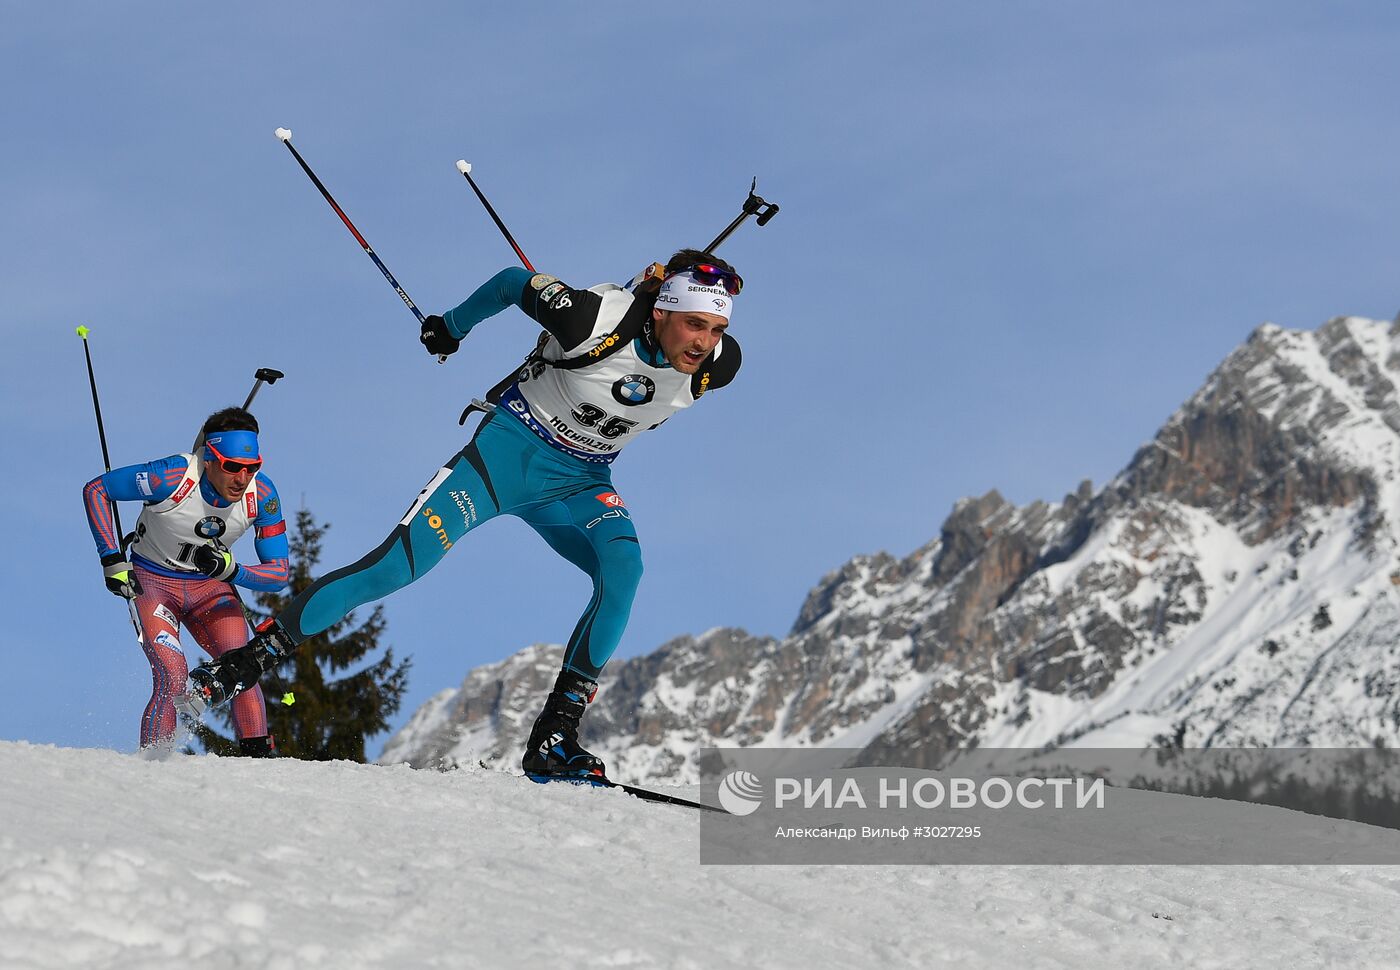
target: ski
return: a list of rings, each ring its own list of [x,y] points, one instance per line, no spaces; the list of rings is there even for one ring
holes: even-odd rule
[[[729,814],[725,809],[707,804],[668,794],[613,781],[601,776],[569,777],[534,775],[527,774],[526,777],[539,784],[562,783],[618,790],[638,799],[655,803],[672,805],[723,814]]]
[[[642,800],[656,803],[667,804],[723,814],[729,814],[725,809],[689,799],[637,787],[604,779],[601,787],[617,789]]]

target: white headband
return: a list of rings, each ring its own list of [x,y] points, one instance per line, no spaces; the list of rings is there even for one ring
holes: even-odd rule
[[[717,314],[728,320],[731,312],[732,298],[721,285],[701,286],[689,271],[673,275],[663,282],[657,298],[656,308],[674,311],[697,311]]]

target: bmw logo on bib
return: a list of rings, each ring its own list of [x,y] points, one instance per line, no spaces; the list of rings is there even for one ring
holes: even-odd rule
[[[202,519],[195,527],[196,534],[207,539],[214,539],[223,535],[226,530],[225,520],[216,516],[209,516]]]
[[[620,403],[627,406],[634,406],[643,405],[651,401],[655,394],[656,386],[652,380],[644,375],[630,374],[621,378],[612,385],[612,396]]]

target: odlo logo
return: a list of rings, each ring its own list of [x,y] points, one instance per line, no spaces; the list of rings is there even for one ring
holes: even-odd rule
[[[763,786],[758,777],[748,771],[736,770],[725,776],[718,787],[718,798],[722,807],[734,816],[746,816],[751,814],[761,806],[763,798]]]
[[[449,539],[445,531],[441,517],[434,513],[431,508],[425,507],[422,511],[422,515],[426,517],[429,528],[435,530],[436,535],[442,547],[445,551],[451,548],[453,544]]]

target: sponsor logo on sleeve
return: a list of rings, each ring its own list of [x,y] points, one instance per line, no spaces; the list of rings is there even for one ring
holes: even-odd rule
[[[542,302],[547,303],[553,299],[566,288],[564,284],[556,281],[550,284],[540,291],[538,299]]]
[[[558,282],[558,278],[545,274],[536,274],[530,280],[530,287],[539,292],[552,284]]]
[[[138,489],[143,495],[150,496],[153,494],[150,482],[150,476],[148,472],[143,471],[136,473],[135,479]]]

